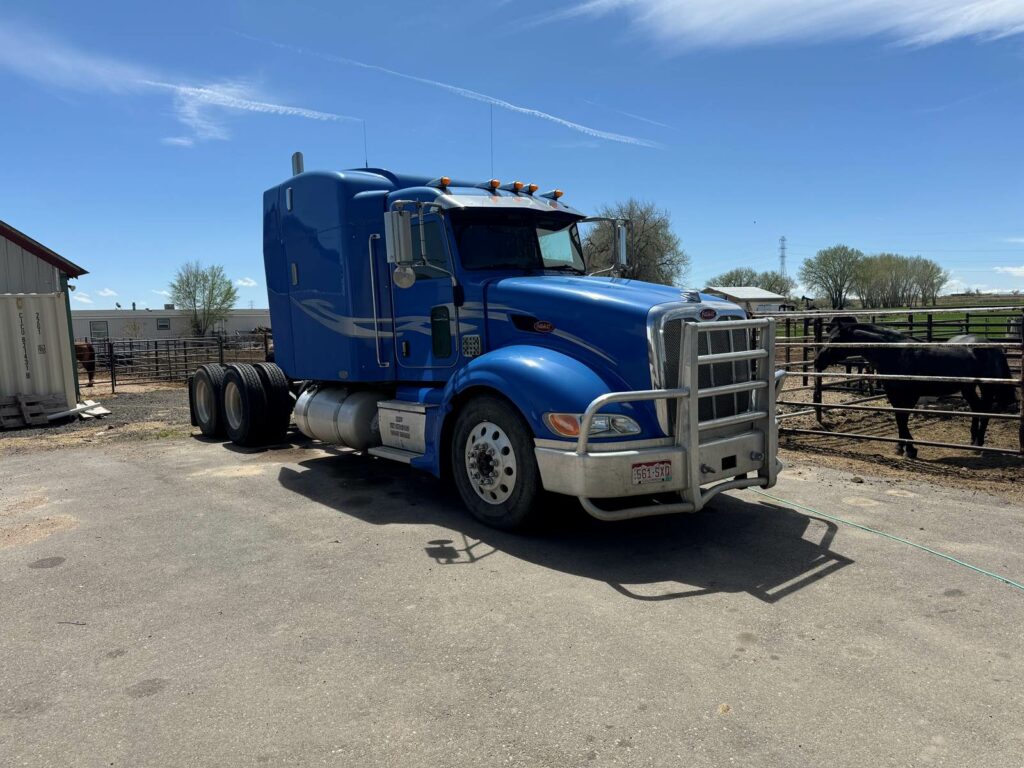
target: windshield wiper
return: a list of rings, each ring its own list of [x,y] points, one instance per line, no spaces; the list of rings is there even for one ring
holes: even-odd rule
[[[559,264],[561,265],[547,266],[544,267],[545,270],[556,271],[568,271],[580,275],[586,275],[585,271],[581,270],[573,265],[569,264]]]

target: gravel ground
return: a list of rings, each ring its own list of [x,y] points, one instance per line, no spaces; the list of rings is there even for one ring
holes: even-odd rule
[[[101,418],[83,419],[76,417],[46,426],[20,429],[0,432],[0,455],[118,440],[140,440],[187,436],[191,433],[186,389],[182,386],[137,386],[123,387],[116,393],[83,390],[83,397],[97,402],[110,410],[110,414]]]

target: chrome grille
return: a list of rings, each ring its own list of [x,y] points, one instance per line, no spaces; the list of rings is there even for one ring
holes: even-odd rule
[[[661,348],[658,352],[660,359],[654,362],[663,388],[675,388],[680,386],[680,363],[683,322],[693,322],[692,318],[669,317],[661,322]],[[752,361],[738,361],[699,366],[697,387],[701,389],[716,386],[749,381],[753,378]],[[698,335],[698,355],[715,354],[749,350],[749,331],[743,329],[705,332]],[[699,401],[698,414],[701,421],[730,416],[751,410],[751,392],[743,392],[704,398]],[[676,422],[678,401],[670,400],[666,405],[668,433],[672,435]],[[720,320],[733,320],[739,318],[721,317]]]

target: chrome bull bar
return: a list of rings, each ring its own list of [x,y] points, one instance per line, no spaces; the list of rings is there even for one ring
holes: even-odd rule
[[[655,515],[699,511],[713,497],[726,490],[755,486],[770,487],[775,484],[779,467],[777,460],[778,435],[775,414],[776,389],[783,379],[775,369],[775,319],[764,318],[743,320],[685,324],[680,339],[680,369],[677,381],[687,385],[672,389],[658,389],[607,393],[594,399],[582,415],[575,453],[581,459],[592,455],[588,451],[592,421],[601,409],[612,403],[677,400],[676,419],[673,432],[673,446],[684,455],[684,485],[678,489],[682,501],[673,503],[653,504],[613,510],[602,509],[588,496],[577,497],[590,515],[603,520],[618,520]],[[706,433],[747,424],[748,430],[725,438],[731,446],[758,445],[761,450],[751,449],[731,480],[720,476],[728,472],[722,461],[717,469],[707,464],[708,458],[723,441],[721,433],[701,442]],[[758,330],[757,348],[699,355],[699,334],[713,331]],[[746,381],[702,388],[697,386],[700,366],[757,360],[756,374]],[[701,420],[698,407],[700,399],[750,391],[749,410],[723,417]],[[699,478],[706,476],[714,482],[704,489]]]

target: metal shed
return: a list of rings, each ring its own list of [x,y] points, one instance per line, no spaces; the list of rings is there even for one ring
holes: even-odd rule
[[[79,397],[74,347],[71,332],[68,280],[86,274],[85,270],[7,223],[0,220],[0,428],[47,421],[47,416],[75,407]]]

